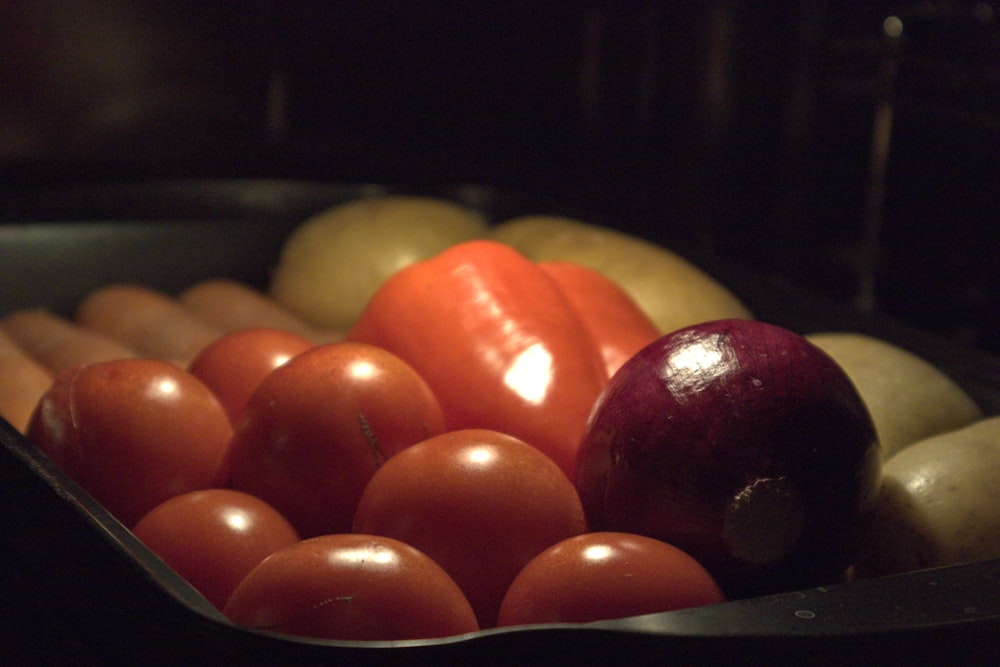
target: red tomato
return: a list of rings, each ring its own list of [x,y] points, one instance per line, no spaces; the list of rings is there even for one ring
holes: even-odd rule
[[[455,245],[431,259],[414,263],[395,273],[379,287],[347,338],[377,345],[407,360],[427,381],[443,406],[448,430],[484,428],[514,435],[547,453],[572,479],[578,445],[592,406],[607,378],[601,354],[568,301],[545,271],[510,247],[494,241],[480,240]]]
[[[621,365],[641,349],[659,338],[661,333],[655,324],[624,289],[601,273],[588,267],[565,261],[545,261],[538,264],[557,284],[568,299],[601,352],[609,378]]]
[[[194,376],[171,363],[147,359],[124,359],[97,363],[69,370],[57,376],[50,390],[42,397],[25,435],[120,521],[129,526],[164,500],[189,491],[224,485],[227,474],[226,458],[233,429],[224,410],[212,392]]]
[[[277,551],[254,568],[234,591],[224,609],[225,615],[239,625],[300,636],[329,639],[374,641],[435,638],[474,632],[479,629],[473,611],[458,586],[439,565],[415,548],[390,538],[353,534],[337,534],[315,537]]]
[[[209,489],[183,494],[165,501],[146,514],[133,528],[134,534],[175,571],[185,578],[214,605],[221,609],[237,585],[256,565],[273,552],[300,541],[297,532],[275,509],[257,498],[241,492],[225,489]]]
[[[407,446],[443,431],[443,418],[439,404],[425,382],[410,366],[391,353],[369,345],[345,342],[320,345],[297,356],[268,375],[253,394],[235,428],[232,446],[231,486],[265,500],[289,519],[303,537],[349,531],[357,501],[373,473],[388,459]]]
[[[232,332],[220,337],[201,350],[189,366],[189,371],[204,382],[216,394],[234,423],[244,408],[252,392],[269,373],[298,354],[312,348],[314,344],[306,338],[286,331],[267,328],[254,328]]]
[[[504,626],[543,623],[580,623],[650,613],[662,612],[725,601],[723,593],[713,577],[693,558],[676,547],[652,538],[627,533],[595,532],[572,537],[549,548],[533,559],[518,575],[509,588],[500,607],[498,625]]]
[[[581,503],[572,483],[550,459],[533,447],[513,437],[484,429],[450,432],[411,446],[391,459],[372,477],[359,502],[354,522],[354,532],[389,536],[415,546],[444,567],[467,595],[483,628],[494,625],[501,600],[517,573],[538,553],[563,539],[584,532],[587,527]]]

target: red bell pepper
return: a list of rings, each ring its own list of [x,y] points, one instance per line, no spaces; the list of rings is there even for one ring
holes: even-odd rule
[[[591,408],[607,380],[604,361],[589,332],[556,282],[538,265],[509,246],[487,239],[458,244],[432,258],[409,265],[383,282],[346,338],[383,347],[405,360],[422,375],[440,401],[448,429],[485,428],[500,431],[519,438],[545,452],[573,479],[576,453]]]
[[[539,262],[538,266],[552,277],[569,300],[599,348],[603,358],[608,376],[612,376],[620,366],[646,345],[658,339],[662,335],[655,324],[627,292],[616,283],[598,271],[572,262],[551,260]]]

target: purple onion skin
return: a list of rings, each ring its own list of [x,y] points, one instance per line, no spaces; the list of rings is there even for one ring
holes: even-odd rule
[[[850,380],[832,359],[800,335],[764,322],[733,319],[702,323],[666,335],[641,350],[614,375],[595,404],[577,458],[576,483],[592,530],[628,531],[660,539],[691,553],[715,576],[730,598],[754,596],[838,582],[853,560],[875,497],[880,473],[879,446],[871,417]]]

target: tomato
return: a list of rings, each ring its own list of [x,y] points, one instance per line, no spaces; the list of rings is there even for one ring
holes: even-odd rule
[[[277,551],[255,567],[237,587],[224,608],[224,614],[239,625],[294,635],[338,640],[396,640],[434,638],[475,632],[479,629],[473,610],[457,585],[438,564],[417,549],[391,538],[354,534],[335,534],[315,537]]]
[[[41,398],[25,435],[120,521],[129,526],[165,499],[190,491],[224,485],[227,474],[226,458],[233,429],[223,408],[211,391],[194,376],[169,362],[147,359],[125,359],[97,363],[71,369],[57,376],[48,392]]]
[[[443,434],[414,445],[396,455],[374,474],[358,504],[353,527],[355,532],[389,536],[415,546],[443,566],[465,592],[483,628],[494,625],[501,600],[514,577],[534,556],[553,544],[587,529],[581,502],[571,482],[553,462],[535,448],[514,437],[488,430],[464,430]]]
[[[302,336],[282,330],[267,328],[252,328],[229,333],[220,337],[201,350],[192,361],[188,368],[191,373],[203,381],[221,401],[232,421],[236,421],[257,385],[273,370],[298,354],[313,347],[313,343]]]
[[[255,566],[274,551],[300,541],[297,532],[273,507],[250,495],[227,489],[207,489],[187,493],[167,500],[151,510],[133,528],[134,534],[175,571],[185,578],[214,605],[221,609],[236,586]]]
[[[407,361],[426,379],[442,404],[448,429],[485,428],[511,434],[541,449],[572,477],[578,444],[593,403],[607,379],[602,357],[571,305],[552,279],[538,266],[508,246],[496,242],[479,240],[455,245],[436,256],[401,269],[379,287],[347,338],[370,343],[393,352]]]
[[[579,623],[672,610],[723,602],[724,596],[718,584],[702,565],[682,550],[653,538],[618,532],[595,532],[572,537],[549,548],[534,558],[518,575],[509,588],[500,607],[498,625],[504,626],[543,623]]]
[[[442,411],[431,389],[411,367],[390,352],[365,344],[342,342],[318,346],[298,355],[268,375],[253,394],[236,426],[232,444],[232,470],[230,486],[261,498],[287,517],[303,537],[349,531],[358,498],[373,473],[388,459],[407,446],[444,431]]]
[[[646,345],[658,339],[661,335],[658,328],[627,292],[597,270],[567,261],[546,261],[538,263],[539,267],[552,277],[570,302],[601,352],[609,377],[613,375],[621,365]]]

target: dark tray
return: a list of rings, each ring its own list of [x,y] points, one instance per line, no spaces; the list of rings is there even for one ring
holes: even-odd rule
[[[844,664],[861,656],[899,663],[1000,664],[1000,561],[996,560],[654,615],[591,624],[491,630],[445,640],[369,643],[302,640],[234,627],[16,431],[0,419],[0,612],[0,654],[25,661],[58,658],[61,664],[142,664],[152,659],[169,664],[785,664],[792,659],[814,664]],[[313,212],[354,197],[397,190],[383,186],[263,181],[131,184],[52,191],[0,191],[0,313],[43,304],[66,314],[91,289],[115,281],[138,281],[173,293],[203,278],[226,276],[264,287],[287,232]],[[729,286],[762,318],[798,331],[853,330],[889,339],[931,360],[962,384],[989,414],[1000,414],[1000,361],[982,353],[806,293],[787,283],[685,252]],[[398,190],[447,197],[476,207],[495,220],[522,213],[563,213],[613,225],[612,221],[552,203],[477,186],[460,186],[432,191]],[[631,231],[643,229],[643,220],[618,227]]]

